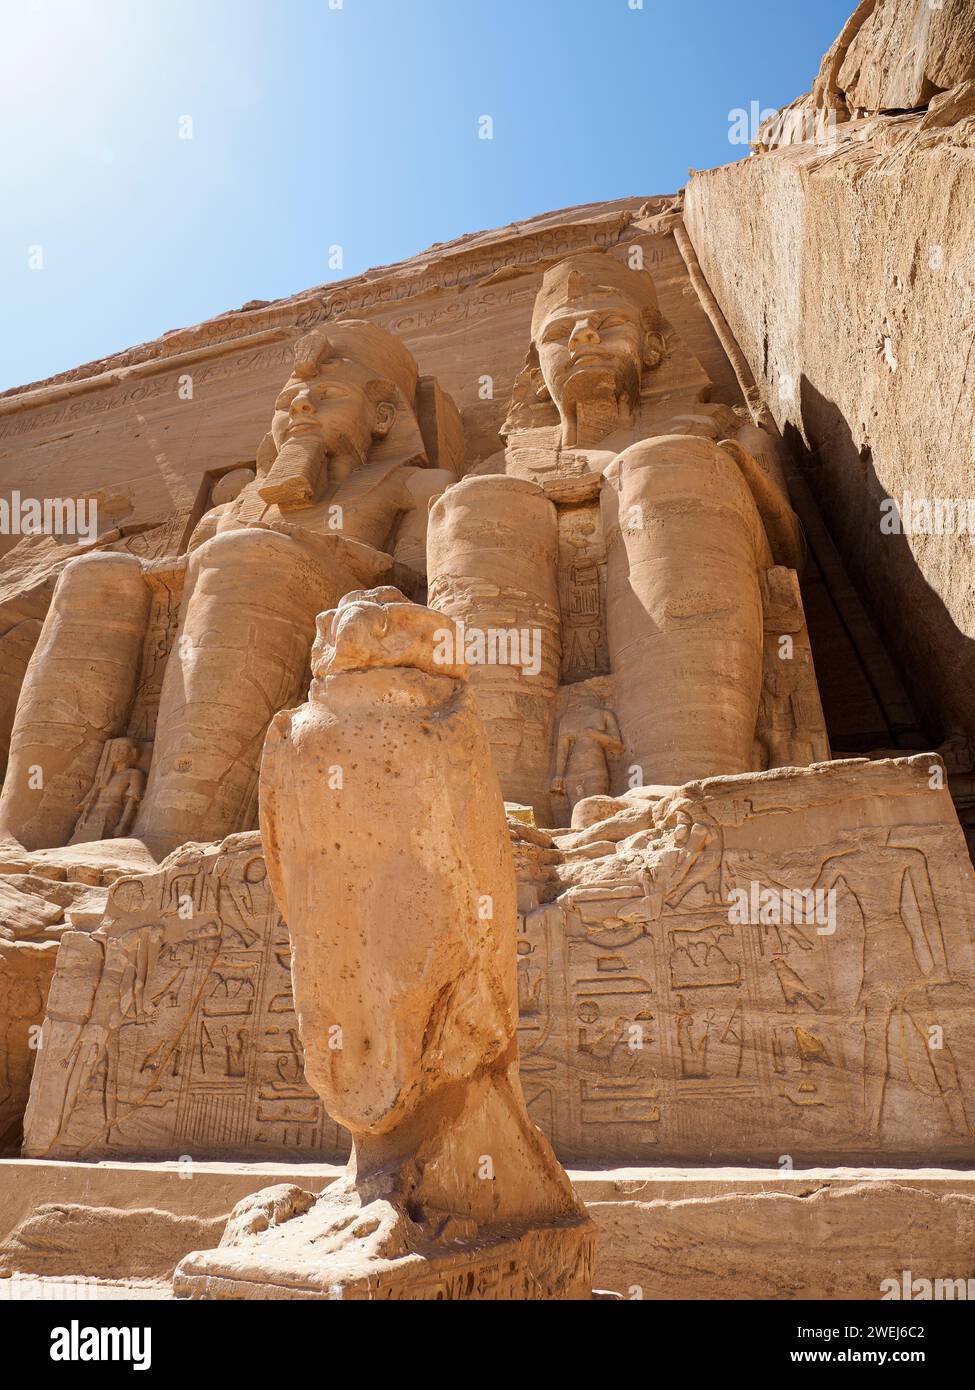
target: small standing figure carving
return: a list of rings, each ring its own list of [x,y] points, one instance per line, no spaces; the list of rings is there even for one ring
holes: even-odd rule
[[[549,788],[553,795],[564,797],[571,812],[578,802],[588,797],[609,794],[611,787],[610,763],[622,755],[624,748],[617,717],[605,702],[608,683],[600,678],[567,688],[565,706],[559,722],[555,774]]]
[[[141,749],[137,741],[127,738],[116,738],[107,743],[93,786],[78,805],[79,814],[71,844],[89,843],[102,840],[124,838],[129,835],[144,792],[146,780],[144,772],[140,769]]]

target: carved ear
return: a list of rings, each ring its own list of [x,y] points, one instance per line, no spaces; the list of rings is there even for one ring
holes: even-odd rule
[[[512,392],[512,401],[527,405],[536,402],[549,402],[551,398],[540,367],[537,351],[533,344],[526,355],[524,363],[514,382]]]
[[[551,401],[551,396],[549,390],[546,384],[540,367],[534,366],[529,369],[529,379],[532,390],[537,400],[544,402]]]
[[[536,346],[532,342],[526,355],[523,367],[515,383],[515,391],[521,383],[527,383],[529,395],[542,402],[550,401],[551,397],[541,371],[538,352]]]
[[[390,431],[396,418],[397,409],[395,403],[391,401],[383,401],[377,405],[375,419],[372,430],[373,435],[378,438],[385,438]]]
[[[378,380],[369,383],[366,393],[375,406],[375,414],[371,432],[375,438],[385,438],[389,433],[396,419],[398,406],[396,388],[390,381]]]
[[[513,384],[510,407],[500,433],[505,440],[513,431],[557,423],[558,414],[542,377],[536,348],[532,345]]]

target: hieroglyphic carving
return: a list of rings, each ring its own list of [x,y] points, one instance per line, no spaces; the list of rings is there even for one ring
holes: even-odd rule
[[[113,386],[75,398],[49,404],[39,403],[29,411],[0,421],[0,439],[17,437],[40,429],[75,423],[113,410],[135,405],[158,396],[176,395],[181,368],[166,366],[164,360],[156,374],[133,385]],[[201,366],[193,365],[194,388],[209,382],[276,368],[290,363],[294,351],[290,342],[282,346],[276,346],[218,359]]]
[[[562,680],[565,684],[608,673],[610,668],[606,626],[606,551],[597,492],[595,497],[574,504],[557,507],[559,539],[559,594],[562,624]]]
[[[235,354],[237,342],[277,328],[292,327],[304,331],[326,322],[443,291],[471,286],[512,268],[546,264],[575,251],[613,246],[630,220],[629,212],[614,212],[591,221],[499,239],[485,245],[442,253],[427,267],[360,279],[347,285],[323,287],[322,293],[257,310],[223,316],[112,358],[67,372],[31,391],[0,395],[0,416],[17,411],[18,418],[0,420],[0,438],[13,438],[46,426],[60,424],[176,389],[171,383],[157,385],[140,377],[138,386],[116,390],[108,378],[104,390],[61,402],[61,394],[75,381],[81,390],[95,366],[109,377],[111,369],[174,374],[169,358],[212,345],[225,345],[227,354]],[[271,346],[232,360],[194,367],[195,382],[287,361],[288,350]],[[56,404],[45,405],[44,392],[57,393]],[[473,298],[463,309],[463,316],[479,306]],[[484,290],[485,304],[498,293]]]
[[[156,874],[120,879],[113,887],[103,923],[94,934],[65,933],[56,984],[50,997],[38,1089],[26,1120],[26,1153],[92,1157],[144,1154],[159,1156],[334,1156],[342,1151],[343,1140],[303,1078],[302,1057],[290,987],[290,942],[270,893],[258,834],[236,836],[218,846],[179,850]]]
[[[787,1152],[798,1163],[868,1159],[880,1150],[924,1162],[975,1157],[975,1099],[964,1090],[975,1070],[975,1024],[967,997],[973,974],[970,926],[975,907],[964,844],[947,794],[928,789],[929,758],[883,763],[845,763],[699,783],[656,806],[657,828],[627,837],[610,854],[611,822],[578,835],[596,838],[595,859],[530,828],[534,854],[517,855],[522,905],[517,943],[520,1067],[530,1112],[565,1162],[772,1161]],[[26,1131],[32,1155],[341,1156],[343,1141],[304,1082],[291,992],[288,930],[271,908],[255,835],[177,856],[156,876],[117,884],[105,923],[93,937],[65,936]],[[81,1014],[117,1032],[119,1104],[106,1131],[105,1055],[99,1054],[58,1139],[50,1118],[52,1088],[64,1087],[62,1061],[79,1048]],[[732,891],[826,893],[836,890],[832,932],[825,897],[800,921],[755,897],[754,920],[734,920]],[[112,1006],[92,1009],[98,978],[113,980]],[[118,980],[128,971],[132,981],[121,1013]],[[825,824],[841,849],[823,846]]]
[[[975,1021],[966,998],[972,971],[971,913],[975,904],[962,840],[947,793],[929,789],[929,757],[882,764],[847,763],[693,784],[655,803],[656,830],[631,835],[614,850],[612,821],[561,838],[563,893],[523,914],[519,941],[523,1075],[532,1113],[566,1161],[758,1161],[756,1135],[770,1162],[787,1152],[798,1163],[866,1159],[880,1151],[926,1161],[975,1154],[975,1101],[968,1081],[975,1056]],[[838,850],[823,849],[826,825]]]
[[[861,922],[863,938],[861,983],[857,1004],[861,1010],[864,1039],[864,1133],[879,1140],[894,1048],[900,1052],[913,1091],[934,1096],[942,1102],[953,1134],[966,1139],[973,1133],[950,1040],[932,1041],[932,1030],[939,1029],[940,999],[953,984],[942,923],[927,854],[915,843],[917,828],[903,825],[886,833],[863,836],[854,846],[827,856],[814,887],[827,893],[842,884]]]

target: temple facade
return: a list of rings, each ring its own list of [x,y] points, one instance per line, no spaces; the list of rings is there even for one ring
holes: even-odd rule
[[[650,1273],[658,1240],[683,1241],[716,1194],[748,1209],[749,1172],[769,1171],[770,1212],[803,1168],[892,1170],[913,1203],[942,1201],[926,1172],[951,1167],[967,1201],[975,1158],[975,752],[973,560],[965,497],[975,423],[968,333],[975,87],[970,4],[932,10],[922,45],[892,67],[893,4],[860,5],[809,92],[765,127],[749,160],[694,176],[682,193],[573,208],[445,244],[406,262],[231,313],[0,397],[0,473],[9,516],[31,499],[66,523],[0,535],[0,1140],[20,1166],[21,1197],[0,1209],[0,1268],[67,1273],[79,1255],[52,1233],[37,1161],[159,1164],[158,1208],[180,1215],[164,1164],[230,1163],[236,1182],[153,1270],[113,1268],[105,1277],[169,1277],[186,1297],[583,1297],[656,1279],[647,1297],[673,1297],[676,1285]],[[900,1244],[890,1177],[862,1191],[838,1175],[828,1201],[850,1247],[835,1294],[867,1297],[882,1272],[952,1255],[954,1235],[932,1218],[927,1247]],[[656,1227],[599,1175],[639,1168],[663,1204]],[[321,1165],[320,1183],[267,1189],[254,1163]],[[493,1206],[470,1175],[496,1144]],[[310,1274],[306,1248],[325,1241],[335,1268]],[[764,1297],[777,1285],[757,1264],[742,1276]],[[78,1205],[110,1209],[80,1177]],[[715,1216],[714,1242],[740,1239]]]

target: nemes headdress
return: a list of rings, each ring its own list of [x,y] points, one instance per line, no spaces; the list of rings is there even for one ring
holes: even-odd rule
[[[606,290],[623,295],[638,304],[647,327],[656,328],[659,317],[658,301],[654,282],[649,272],[634,269],[602,253],[588,253],[560,261],[546,271],[535,301],[532,320],[532,336],[534,340],[542,324],[551,312],[561,306],[580,300],[593,291]]]
[[[415,360],[399,339],[378,325],[364,321],[339,320],[334,323],[313,330],[295,342],[293,376],[303,380],[312,379],[326,362],[346,359],[360,364],[375,374],[376,378],[394,383],[405,404],[412,407],[415,399],[418,371]]]

